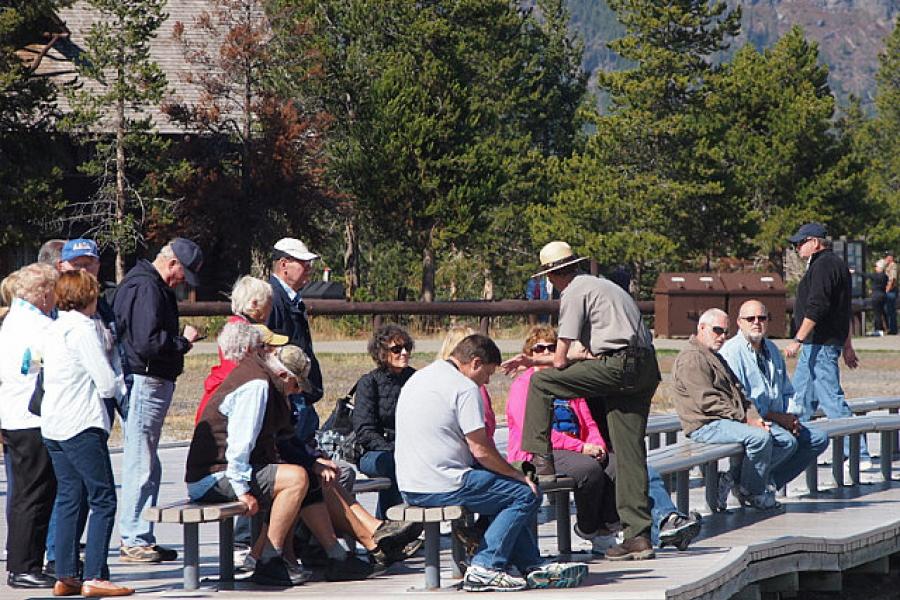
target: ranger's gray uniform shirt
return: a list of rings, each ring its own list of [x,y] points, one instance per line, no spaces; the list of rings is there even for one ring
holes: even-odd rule
[[[637,346],[649,349],[652,345],[649,332],[643,324],[639,308],[633,298],[618,285],[607,279],[586,274],[581,274],[576,276],[560,295],[559,338],[577,340],[594,355],[620,350],[628,346],[632,337],[636,335]]]

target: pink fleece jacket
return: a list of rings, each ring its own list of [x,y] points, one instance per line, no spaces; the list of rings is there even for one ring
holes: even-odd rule
[[[534,368],[529,368],[515,379],[511,385],[507,401],[507,423],[509,431],[507,450],[507,459],[511,462],[527,460],[531,460],[532,454],[521,450],[522,429],[525,417],[525,410],[528,391],[531,376],[535,372]],[[572,409],[579,421],[579,439],[569,436],[555,430],[551,431],[551,442],[554,450],[568,450],[574,452],[581,452],[585,443],[599,445],[606,451],[606,444],[595,421],[591,415],[586,401],[582,398],[569,400]]]

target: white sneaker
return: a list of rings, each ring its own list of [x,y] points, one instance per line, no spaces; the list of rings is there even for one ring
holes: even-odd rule
[[[526,578],[528,587],[532,589],[555,588],[566,588],[577,587],[588,573],[588,565],[584,563],[554,563],[546,564],[529,571]]]
[[[515,591],[525,590],[529,585],[524,578],[514,576],[504,571],[489,569],[475,565],[470,565],[466,572],[463,582],[463,590],[473,592],[487,592],[494,591],[498,592]]]

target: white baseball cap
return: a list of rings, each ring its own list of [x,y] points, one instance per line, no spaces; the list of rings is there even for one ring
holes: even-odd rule
[[[306,245],[300,239],[286,237],[279,240],[274,246],[274,250],[277,258],[279,254],[291,257],[298,260],[307,261],[318,259],[320,255],[310,252]]]

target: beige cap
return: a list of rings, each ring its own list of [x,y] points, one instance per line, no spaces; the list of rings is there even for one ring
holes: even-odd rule
[[[283,346],[289,343],[289,339],[287,336],[273,332],[265,325],[260,323],[252,324],[260,333],[264,344],[271,346]]]
[[[311,363],[309,358],[302,349],[297,346],[288,344],[280,347],[276,352],[277,356],[283,365],[292,373],[296,376],[302,390],[308,392],[312,392],[312,386],[308,379]]]
[[[586,257],[579,257],[575,255],[570,245],[563,241],[552,241],[544,246],[540,252],[541,271],[536,273],[531,277],[537,277],[558,269],[586,260]]]
[[[286,255],[298,260],[305,261],[310,261],[319,258],[317,254],[310,252],[306,245],[301,240],[294,238],[281,238],[274,246],[274,251],[282,255]]]

